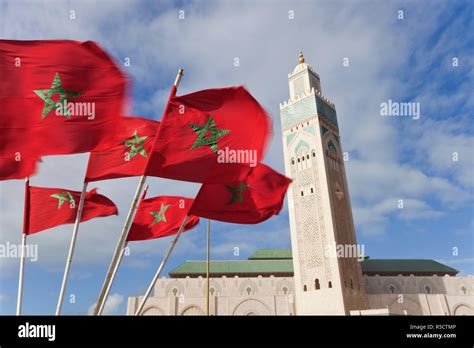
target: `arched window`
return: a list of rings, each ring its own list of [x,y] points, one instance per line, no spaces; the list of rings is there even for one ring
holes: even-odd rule
[[[303,154],[302,161],[306,160],[305,159],[304,155]]]
[[[431,294],[431,287],[429,285],[425,285],[424,289],[426,294]]]
[[[287,287],[283,287],[282,290],[283,294],[286,295],[287,295],[288,291],[288,288]]]
[[[461,290],[465,296],[467,293],[467,289],[464,285],[463,287],[462,285]]]
[[[291,164],[294,165],[295,163],[295,162],[294,158],[291,158]]]
[[[252,291],[251,287],[247,287],[246,290],[247,294],[250,296]]]
[[[304,192],[302,190],[301,192],[301,196],[304,196]]]
[[[328,288],[332,288],[332,283],[330,280],[328,283]]]
[[[307,287],[305,284],[303,287],[303,291],[307,291]]]
[[[176,297],[178,293],[178,289],[177,288],[173,288],[172,290],[173,296],[175,296]]]
[[[388,288],[390,293],[393,294],[395,293],[395,289],[396,290],[394,285],[389,285],[389,286]]]
[[[297,159],[298,163],[300,163],[300,158]]]
[[[307,159],[311,158],[310,157],[309,154],[306,155]]]
[[[312,157],[315,157],[316,155],[316,154],[315,150],[312,150]]]
[[[211,287],[209,291],[210,295],[213,296],[214,296],[214,295],[216,291],[217,290],[213,287]]]
[[[320,289],[320,286],[319,279],[315,279],[315,289],[318,290]]]
[[[314,193],[314,190],[311,186],[310,192],[311,190],[311,193]]]

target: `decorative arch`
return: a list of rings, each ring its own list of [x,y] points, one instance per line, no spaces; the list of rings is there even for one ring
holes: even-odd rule
[[[175,280],[175,281],[170,282],[167,286],[165,290],[166,295],[168,296],[172,296],[177,297],[182,294],[184,294],[184,286],[179,280]]]
[[[455,304],[453,311],[452,311],[454,315],[474,315],[474,308],[465,303],[460,303],[456,305]]]
[[[307,132],[300,132],[295,135],[287,144],[290,156],[297,156],[298,154],[297,150],[299,150],[301,146],[305,146],[309,154],[310,148],[309,144],[313,143],[315,139],[315,135],[312,134]]]
[[[440,293],[434,283],[430,280],[426,278],[424,278],[420,281],[419,282],[419,292],[423,294],[433,294]],[[427,290],[428,288],[429,290],[429,291]]]
[[[276,290],[278,295],[289,295],[289,294],[293,293],[293,287],[292,283],[285,279],[281,279],[283,280],[278,281],[276,285]],[[285,290],[286,288],[286,292]]]
[[[257,289],[258,289],[257,285],[254,281],[247,279],[242,282],[239,287],[239,293],[244,296],[249,296],[258,294],[257,293]],[[250,292],[249,290],[250,288]]]
[[[390,312],[396,313],[397,314],[404,315],[406,310],[406,314],[411,315],[423,315],[423,312],[421,307],[418,302],[415,301],[409,298],[408,296],[404,295],[403,298],[403,302],[399,304],[399,296],[395,296],[395,298],[393,302],[389,305]]]
[[[144,308],[140,314],[140,315],[144,316],[161,315],[165,315],[165,313],[160,307],[153,305],[149,305]]]
[[[399,294],[403,293],[401,286],[398,281],[397,281],[394,279],[388,279],[382,284],[383,293],[389,294],[393,293],[394,294]]]
[[[271,315],[272,313],[270,309],[264,303],[257,299],[251,298],[252,299],[247,299],[241,302],[237,305],[233,311],[232,315]]]
[[[218,295],[222,292],[220,284],[214,280],[211,279],[210,282],[209,286],[210,290],[214,289],[214,293],[211,292],[211,295]],[[206,296],[207,288],[206,284],[203,284],[202,289],[202,291],[201,289],[203,295]]]
[[[204,311],[199,307],[196,305],[190,305],[183,309],[181,313],[182,316],[187,316],[200,315],[204,315]]]

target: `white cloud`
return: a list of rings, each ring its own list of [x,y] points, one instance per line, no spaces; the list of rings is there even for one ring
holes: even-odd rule
[[[120,307],[122,304],[124,300],[124,296],[120,294],[116,293],[108,296],[102,315],[111,315],[124,314],[120,312]],[[88,312],[89,315],[92,315],[93,312],[96,304],[94,303],[89,307]]]

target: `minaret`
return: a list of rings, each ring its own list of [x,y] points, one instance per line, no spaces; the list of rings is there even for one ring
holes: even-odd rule
[[[283,140],[285,168],[286,175],[294,180],[288,192],[288,198],[295,285],[296,313],[300,315],[311,314],[329,315],[334,314],[350,314],[350,310],[361,310],[367,308],[361,267],[354,252],[357,248],[354,226],[335,107],[322,93],[319,75],[305,62],[302,52],[300,50],[299,63],[288,76],[290,95],[290,99],[280,104],[280,110]],[[336,249],[347,251],[342,255],[336,253]]]

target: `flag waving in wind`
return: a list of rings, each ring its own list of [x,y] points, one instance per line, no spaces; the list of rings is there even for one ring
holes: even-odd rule
[[[49,188],[30,186],[29,189],[28,202],[24,203],[28,205],[27,212],[24,234],[33,234],[60,225],[74,222],[76,217],[81,192],[69,190],[61,188]],[[96,217],[101,217],[113,215],[118,215],[118,210],[114,203],[108,198],[102,195],[98,194],[96,188],[86,193],[81,221],[86,221]]]
[[[264,164],[260,164],[253,169],[245,180],[227,184],[203,184],[195,199],[190,211],[190,214],[202,217],[225,222],[245,224],[255,224],[266,220],[272,216],[278,214],[282,207],[285,194],[292,179],[280,174]]]
[[[148,119],[136,117],[121,117],[117,127],[116,138],[113,144],[109,148],[102,151],[91,152],[89,159],[86,175],[85,182],[89,182],[123,177],[138,176],[143,174],[151,149],[153,142],[159,127],[159,122]]]
[[[177,233],[181,224],[186,216],[193,202],[193,199],[176,196],[160,196],[142,200],[139,206],[127,238],[127,241],[145,240],[164,237]],[[195,216],[190,216],[185,226],[183,231],[187,231],[198,224],[199,218]]]
[[[117,121],[122,112],[126,92],[127,80],[109,56],[95,43],[90,41],[84,42],[65,40],[27,41],[0,40],[0,139],[0,154],[9,156],[18,152],[24,157],[88,152],[104,145],[113,137]]]
[[[145,175],[162,177],[178,180],[205,183],[222,183],[235,181],[244,178],[250,169],[262,159],[271,133],[271,121],[266,112],[244,87],[232,87],[228,88],[204,90],[182,96],[171,96],[168,106],[162,119],[159,131]]]

